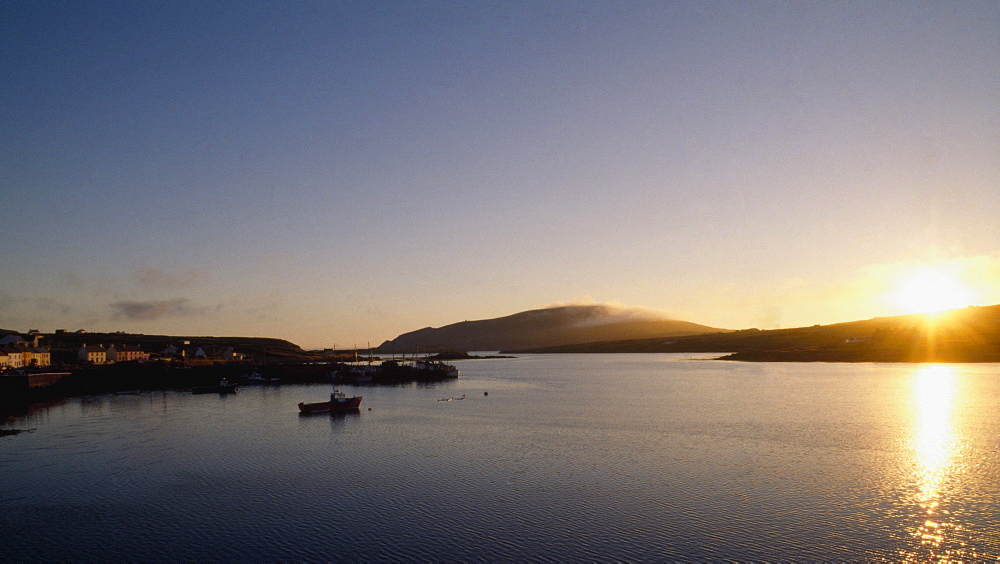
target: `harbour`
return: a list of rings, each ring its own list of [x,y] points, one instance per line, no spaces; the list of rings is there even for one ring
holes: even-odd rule
[[[14,560],[457,560],[480,561],[513,560],[992,560],[1000,556],[1000,494],[996,490],[1000,397],[996,365],[868,365],[732,363],[697,359],[697,355],[529,355],[515,359],[459,361],[462,378],[430,383],[342,387],[347,396],[364,395],[363,409],[350,413],[301,417],[295,404],[329,398],[330,383],[244,387],[235,395],[193,395],[176,389],[88,396],[43,406],[4,426],[22,432],[0,438],[1,553]]]

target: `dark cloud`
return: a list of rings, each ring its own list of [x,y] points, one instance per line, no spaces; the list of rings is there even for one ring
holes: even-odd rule
[[[158,319],[164,317],[190,315],[196,313],[196,309],[190,306],[190,300],[186,298],[175,298],[164,300],[142,301],[123,301],[111,303],[110,307],[116,311],[114,319],[140,320],[145,321]]]

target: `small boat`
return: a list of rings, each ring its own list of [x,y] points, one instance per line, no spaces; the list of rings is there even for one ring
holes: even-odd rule
[[[276,377],[267,378],[262,375],[258,372],[253,372],[244,376],[244,377],[248,383],[259,384],[276,384],[281,382],[280,378]]]
[[[379,367],[369,365],[364,367],[351,366],[349,370],[349,377],[356,383],[370,383],[379,372]]]
[[[439,361],[434,361],[426,359],[421,359],[414,362],[414,368],[418,371],[429,377],[442,378],[458,378],[460,375],[460,371],[456,366]]]
[[[330,401],[313,403],[299,403],[298,406],[300,413],[307,414],[311,413],[328,412],[332,413],[358,410],[363,396],[348,397],[342,392],[335,390],[330,396]]]
[[[439,361],[424,359],[400,362],[395,360],[386,361],[381,364],[382,371],[381,376],[388,381],[436,381],[460,377],[460,370],[455,366]]]
[[[238,389],[237,385],[224,377],[216,386],[208,386],[192,387],[192,393],[196,394],[217,393],[222,394],[235,393]]]
[[[437,400],[439,401],[453,401],[462,400],[466,399],[466,394],[461,395],[463,396],[457,397],[441,398]]]
[[[377,376],[381,373],[381,367],[377,365],[373,364],[373,356],[369,343],[369,356],[367,365],[363,366],[359,365],[360,360],[357,351],[354,352],[354,363],[346,367],[346,372],[338,375],[354,383],[372,383]]]

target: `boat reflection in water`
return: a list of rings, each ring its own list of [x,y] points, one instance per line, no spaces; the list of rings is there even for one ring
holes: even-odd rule
[[[912,444],[917,482],[916,501],[920,509],[917,518],[920,524],[907,531],[917,542],[913,552],[902,552],[900,556],[909,561],[948,561],[976,556],[966,552],[961,526],[944,506],[948,501],[945,497],[945,481],[955,469],[957,440],[953,418],[953,408],[956,398],[956,377],[954,369],[948,366],[933,366],[920,369],[914,376],[913,403],[915,417]]]

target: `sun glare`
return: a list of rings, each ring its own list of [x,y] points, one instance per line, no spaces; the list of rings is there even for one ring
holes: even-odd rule
[[[920,267],[911,271],[901,279],[894,294],[896,305],[906,310],[907,313],[915,313],[930,312],[967,307],[972,301],[972,292],[959,278],[957,274],[945,268],[935,267]]]

